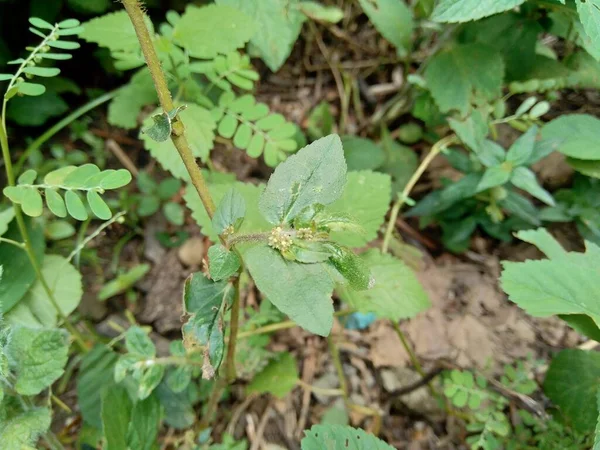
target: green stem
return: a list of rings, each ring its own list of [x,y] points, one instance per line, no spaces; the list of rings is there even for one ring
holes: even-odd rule
[[[22,242],[18,242],[11,239],[0,237],[0,242],[4,242],[15,246],[19,248],[24,250],[25,248],[25,244]]]
[[[145,59],[153,80],[160,104],[164,112],[168,113],[175,108],[167,82],[153,44],[151,36],[146,25],[141,7],[141,3],[137,0],[123,0],[123,4],[133,25]],[[215,205],[208,189],[206,182],[194,157],[186,138],[183,123],[176,118],[173,124],[173,131],[171,139],[179,154],[190,176],[192,182],[210,218],[214,216]]]
[[[228,344],[225,366],[225,378],[228,383],[233,383],[236,378],[236,370],[235,361],[236,345],[238,337],[240,309],[240,278],[239,276],[235,278],[234,285],[234,297],[231,310],[230,329],[230,334]]]
[[[13,203],[13,207],[15,212],[15,218],[23,241],[24,247],[37,278],[40,282],[54,308],[66,327],[73,336],[78,345],[83,352],[87,352],[89,349],[83,338],[79,332],[68,320],[62,311],[42,272],[31,243],[31,239],[27,230],[21,209],[18,204]],[[0,127],[0,144],[5,165],[5,169],[9,186],[15,186],[15,177],[12,164],[5,123],[5,117],[3,114]],[[3,105],[3,110],[6,105],[6,99]]]
[[[330,335],[327,339],[329,348],[332,358],[333,363],[337,373],[339,379],[340,389],[346,405],[349,401],[349,394],[348,387],[343,368],[343,365],[341,361],[339,350],[334,340],[333,336]]]
[[[237,244],[245,242],[256,242],[267,241],[271,233],[269,232],[264,232],[260,233],[235,234],[225,241],[228,247],[232,247]]]
[[[29,155],[33,152],[41,147],[45,143],[60,131],[74,121],[88,112],[102,104],[110,100],[116,96],[118,90],[114,90],[94,99],[80,107],[67,116],[62,119],[46,131],[31,143],[21,155],[15,165],[15,169],[16,173],[20,173]]]
[[[456,141],[456,136],[452,135],[442,139],[433,145],[428,155],[423,160],[406,185],[393,206],[390,215],[381,248],[382,253],[387,253],[392,235],[398,215],[402,207],[409,197],[412,190],[428,166],[439,153]]]

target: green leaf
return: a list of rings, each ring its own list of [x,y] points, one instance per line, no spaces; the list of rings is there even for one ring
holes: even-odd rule
[[[80,197],[75,191],[70,190],[65,192],[65,201],[67,210],[70,216],[80,221],[84,221],[88,218],[88,214],[86,209]]]
[[[30,17],[29,19],[29,23],[35,27],[44,29],[53,30],[54,26],[48,22],[40,18],[36,17]]]
[[[411,318],[430,307],[431,303],[427,295],[412,270],[401,261],[389,255],[383,255],[378,250],[372,249],[361,255],[365,265],[370,268],[374,283],[370,289],[365,291],[356,291],[341,287],[336,288],[340,298],[361,312],[373,312],[379,317],[394,320]]]
[[[46,90],[45,86],[35,83],[26,82],[22,82],[17,85],[18,92],[24,95],[33,96],[39,96],[43,94]]]
[[[56,92],[48,92],[38,97],[28,97],[30,96],[15,97],[9,104],[7,111],[7,117],[18,124],[25,126],[39,126],[44,124],[50,119],[62,115],[70,109],[68,105]]]
[[[131,52],[139,49],[139,43],[133,26],[126,11],[121,9],[121,11],[110,13],[93,19],[83,24],[84,30],[79,36],[88,42],[93,42],[112,51],[126,51]],[[152,21],[145,15],[145,22],[149,29],[151,36],[153,33]]]
[[[144,68],[133,75],[129,83],[119,89],[116,95],[110,103],[108,109],[108,122],[113,125],[128,129],[137,128],[137,119],[143,107],[157,102],[157,97],[153,82],[149,71]],[[151,125],[151,119],[147,119],[147,123]]]
[[[103,286],[98,293],[98,299],[103,301],[126,291],[132,287],[147,274],[150,269],[150,265],[146,264],[142,264],[135,266],[126,272],[118,276]]]
[[[534,151],[538,131],[538,127],[534,125],[525,133],[517,139],[509,149],[506,156],[506,161],[510,162],[515,166],[520,166],[526,163],[530,158]]]
[[[44,192],[45,194],[46,203],[51,212],[58,217],[63,218],[67,216],[67,212],[64,200],[56,190],[50,188],[46,188]]]
[[[330,258],[331,263],[345,279],[351,289],[358,291],[368,290],[372,287],[374,280],[371,275],[369,266],[365,263],[363,259],[356,255],[347,248],[332,244],[329,246],[332,250]]]
[[[600,0],[576,0],[577,10],[579,14],[579,17],[586,35],[589,40],[589,46],[593,47],[594,51],[590,53],[598,60],[600,55]]]
[[[349,426],[333,425],[313,425],[311,429],[305,432],[305,436],[301,442],[301,446],[302,450],[344,450],[348,449],[357,450],[391,450],[394,448],[381,440],[361,429],[356,429]]]
[[[326,265],[322,263],[312,264],[303,264],[285,260],[279,252],[265,245],[257,245],[246,252],[244,259],[248,269],[259,290],[282,312],[286,314],[301,327],[309,331],[322,336],[328,336],[333,323],[333,307],[331,297],[333,282]],[[287,280],[283,284],[280,280]]]
[[[11,280],[10,284],[5,282],[0,283],[0,312],[5,313],[15,306],[24,296],[36,279],[36,274],[30,262],[26,252],[15,246],[5,243],[0,243],[0,264],[3,268],[3,280]],[[38,261],[42,259],[45,247],[42,228],[27,219],[26,226],[35,257]],[[9,222],[8,230],[3,237],[20,242],[22,238],[18,227],[16,221]]]
[[[379,229],[385,218],[391,197],[391,180],[389,175],[368,171],[348,172],[346,186],[340,198],[324,210],[333,215],[349,215],[350,219],[362,230],[361,234],[353,230],[337,231],[331,233],[333,240],[350,247],[361,247],[377,237]]]
[[[147,359],[152,358],[156,355],[156,349],[152,341],[143,329],[137,326],[132,326],[127,331],[125,338],[125,344],[128,352]]]
[[[578,172],[590,177],[595,178],[600,178],[600,160],[591,161],[587,160],[583,160],[572,158],[567,158],[567,163],[574,169]]]
[[[233,187],[228,190],[220,201],[214,214],[212,221],[213,228],[218,235],[224,232],[228,227],[233,226],[234,230],[240,226],[246,214],[246,205],[245,200],[241,193]]]
[[[572,328],[579,333],[590,338],[591,339],[596,341],[600,340],[600,330],[599,326],[595,323],[593,319],[586,315],[582,314],[572,314],[568,315],[559,315],[558,317],[563,320]]]
[[[24,73],[36,76],[45,77],[52,77],[56,76],[60,73],[60,69],[51,67],[46,67],[30,66],[24,68],[23,71]]]
[[[229,5],[244,13],[253,20],[255,24],[247,37],[260,56],[270,69],[275,72],[280,69],[291,52],[292,48],[298,37],[305,17],[300,10],[298,0],[263,0],[259,2],[250,2],[243,0],[217,0],[218,5]],[[229,16],[222,20],[229,21]],[[252,21],[245,19],[248,23]],[[228,35],[225,39],[229,39]]]
[[[137,397],[139,400],[143,400],[149,397],[162,380],[165,372],[165,366],[161,365],[152,365],[144,371],[139,379],[139,384],[137,393]]]
[[[198,157],[205,161],[208,157],[209,153],[213,146],[215,123],[210,113],[204,108],[195,104],[190,104],[187,108],[179,113],[178,117],[184,124],[188,141],[194,157]],[[147,134],[143,133],[140,135],[145,147],[164,169],[168,171],[177,178],[184,180],[189,180],[189,175],[173,143],[169,140],[162,142],[158,142],[152,139]],[[143,122],[143,128],[148,128],[153,120],[150,116]]]
[[[209,272],[212,279],[216,281],[226,279],[235,274],[241,266],[241,262],[237,254],[228,250],[222,244],[215,244],[209,248],[208,252],[209,264]]]
[[[160,403],[156,396],[151,396],[135,403],[131,412],[131,420],[127,434],[128,448],[139,450],[150,450],[154,448],[158,434],[161,416],[161,412]]]
[[[22,209],[25,214],[31,217],[38,217],[42,214],[43,210],[43,202],[41,196],[36,188],[28,188],[23,188],[20,204]],[[17,190],[19,187],[17,185]]]
[[[560,412],[575,429],[583,433],[593,432],[598,416],[598,408],[596,402],[590,399],[595,399],[600,383],[600,354],[596,352],[573,349],[560,351],[552,360],[544,382],[544,393],[560,408]]]
[[[187,50],[192,57],[204,59],[210,59],[215,57],[219,54],[226,54],[242,47],[252,36],[256,29],[254,22],[244,13],[242,8],[236,9],[218,2],[221,4],[198,7],[191,5],[186,8],[185,12],[176,23],[173,30],[173,38],[174,42]]]
[[[146,217],[150,216],[154,214],[159,210],[160,206],[160,200],[157,196],[151,195],[149,196],[142,196],[139,201],[137,205],[137,213],[142,217]]]
[[[0,236],[4,235],[8,230],[8,228],[15,216],[14,208],[10,207],[7,208],[0,212]]]
[[[348,171],[369,170],[374,170],[378,168],[384,163],[385,157],[385,153],[383,149],[372,140],[353,136],[342,136],[341,139]]]
[[[168,178],[161,181],[157,188],[156,192],[159,197],[163,200],[169,200],[180,191],[182,185],[180,181],[174,178]]]
[[[386,162],[378,169],[392,176],[392,188],[393,192],[401,192],[415,171],[418,165],[418,157],[415,151],[411,148],[400,144],[389,137],[389,133],[385,133],[382,137],[381,144],[386,153]],[[351,173],[348,177],[348,184],[350,184]]]
[[[582,160],[600,160],[600,119],[587,114],[572,114],[561,116],[545,125],[542,129],[542,139],[556,139],[560,141],[558,151],[570,157]]]
[[[101,400],[104,392],[113,388],[115,383],[113,374],[118,355],[107,347],[99,344],[95,346],[92,350],[83,356],[77,376],[77,392],[78,404],[84,421],[95,428],[102,429],[101,408]]]
[[[46,255],[43,259],[41,270],[58,306],[65,317],[70,315],[78,306],[83,295],[82,275],[64,257],[57,255]],[[18,324],[34,327],[52,327],[57,326],[59,318],[58,314],[42,283],[37,279],[30,289],[25,295],[21,301],[6,313],[5,318],[9,323]]]
[[[345,13],[340,8],[329,6],[325,6],[315,1],[302,1],[300,4],[300,10],[311,19],[331,23],[336,23],[343,19]]]
[[[225,281],[215,282],[205,277],[201,272],[191,274],[187,279],[184,286],[183,305],[184,313],[189,315],[188,321],[182,326],[185,348],[202,347],[208,347],[208,360],[203,368],[203,376],[211,379],[220,366],[224,351],[224,336],[221,323],[221,312],[225,304],[231,305],[234,293],[233,286]]]
[[[567,253],[554,237],[544,228],[539,228],[535,230],[527,230],[519,231],[516,235],[519,239],[534,245],[549,258],[563,257]]]
[[[100,179],[100,188],[107,190],[117,189],[126,185],[130,183],[132,176],[130,172],[126,169],[122,169],[114,170],[110,169],[108,170],[104,170]]]
[[[260,197],[259,208],[264,217],[272,224],[290,223],[305,207],[317,204],[327,205],[332,203],[341,196],[346,180],[346,168],[341,141],[336,134],[318,140],[307,146],[278,166],[270,178],[266,188]]]
[[[256,393],[260,394],[269,393],[281,399],[288,395],[294,389],[299,379],[296,359],[289,352],[280,353],[277,358],[270,361],[265,368],[254,377],[247,388],[247,394]]]
[[[460,139],[466,145],[477,154],[479,153],[489,132],[486,118],[479,110],[475,109],[471,113],[466,119],[460,120],[449,118],[448,123]]]
[[[177,393],[173,392],[168,386],[166,382],[162,382],[156,389],[156,393],[164,410],[164,417],[166,424],[177,429],[185,429],[190,427],[195,423],[197,416],[194,410],[193,405],[197,400],[198,395],[196,386],[192,382],[184,392]]]
[[[142,132],[155,141],[160,142],[167,141],[170,137],[172,131],[171,120],[167,114],[163,113],[150,116],[153,122],[151,126],[142,130]]]
[[[510,180],[513,185],[527,192],[538,199],[551,206],[556,204],[552,195],[538,184],[535,173],[525,167],[517,167],[513,172]]]
[[[87,200],[91,210],[99,219],[105,220],[109,220],[112,216],[112,212],[108,206],[97,192],[90,189],[87,193]]]
[[[550,251],[550,260],[528,261],[521,263],[504,261],[501,282],[502,288],[508,295],[510,300],[514,302],[530,314],[537,317],[546,317],[559,314],[585,314],[592,318],[596,324],[600,326],[600,305],[596,300],[600,295],[600,287],[596,281],[598,277],[600,264],[600,247],[586,241],[587,252],[583,253],[558,251],[558,244],[549,244],[549,235],[543,235],[543,239],[537,235],[526,234],[523,239],[532,241],[544,251]]]
[[[106,441],[105,450],[122,450],[128,448],[127,441],[127,434],[130,423],[133,406],[127,391],[124,387],[116,386],[105,391],[102,397],[101,407],[102,425],[103,431]]]
[[[414,22],[412,10],[404,2],[392,0],[359,0],[361,6],[377,30],[400,51],[409,51],[414,27]]]
[[[39,437],[49,429],[52,415],[49,408],[33,408],[19,414],[0,424],[0,439],[4,450],[25,450],[32,449]]]
[[[510,166],[505,164],[502,165],[490,167],[486,169],[477,187],[477,192],[481,192],[488,189],[506,184],[511,178],[512,170]]]
[[[452,23],[476,20],[502,12],[510,10],[524,3],[526,0],[440,0],[437,5],[432,14],[431,19],[440,22],[448,22]]]
[[[163,213],[168,221],[173,224],[179,226],[183,225],[185,218],[185,211],[183,207],[179,204],[174,202],[167,202],[163,207]]]
[[[110,0],[67,0],[69,7],[75,11],[79,13],[91,15],[95,15],[103,13],[110,8],[111,4]],[[70,19],[59,23],[62,28],[68,28],[64,24],[70,25],[69,20],[75,21],[74,19]],[[72,25],[70,27],[79,25],[79,21],[76,21],[78,25]]]
[[[448,112],[456,108],[463,116],[467,114],[473,95],[480,96],[485,100],[492,101],[500,96],[504,72],[504,66],[501,56],[489,47],[478,43],[456,45],[435,55],[431,60],[425,71],[425,79],[433,97],[442,112]],[[470,70],[465,70],[466,66]]]
[[[58,329],[48,329],[30,328],[19,326],[12,326],[8,343],[5,349],[12,370],[16,376],[16,381],[14,385],[16,392],[22,395],[36,395],[48,387],[62,375],[67,362],[69,345],[66,331]]]
[[[244,198],[247,209],[242,223],[237,231],[241,233],[246,233],[265,230],[269,225],[259,212],[258,205],[259,197],[264,189],[264,185],[255,185],[236,182],[234,183],[209,183],[209,190],[214,201],[219,204],[226,194],[233,187]],[[187,205],[192,211],[192,216],[201,228],[202,233],[210,238],[213,242],[217,242],[219,238],[218,233],[215,229],[194,188],[191,185],[187,187],[184,197]]]

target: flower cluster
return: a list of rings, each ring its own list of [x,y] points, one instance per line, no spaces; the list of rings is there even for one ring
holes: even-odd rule
[[[277,250],[284,252],[288,251],[292,243],[292,239],[288,232],[284,230],[281,226],[276,226],[278,227],[273,228],[269,237],[268,241],[268,245]]]

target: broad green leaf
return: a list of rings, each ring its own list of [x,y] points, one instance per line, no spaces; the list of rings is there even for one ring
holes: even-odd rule
[[[176,43],[188,51],[190,55],[196,58],[207,59],[213,58],[220,54],[226,54],[242,47],[252,37],[256,30],[256,25],[248,15],[244,14],[244,8],[235,8],[228,6],[222,2],[218,4],[199,7],[191,5],[187,7],[184,13],[176,23],[173,30],[173,38]],[[263,27],[267,26],[263,23]]]
[[[125,337],[125,344],[128,352],[143,358],[153,358],[156,354],[156,349],[150,337],[138,326],[132,326],[127,331]]]
[[[228,190],[220,201],[214,214],[212,221],[213,229],[219,234],[223,233],[228,227],[233,226],[234,230],[240,226],[246,214],[246,205],[245,200],[242,194],[233,187]]]
[[[542,129],[541,135],[545,139],[555,139],[559,140],[558,151],[570,157],[582,160],[600,160],[600,119],[587,114],[571,114],[561,116],[545,125]]]
[[[215,123],[210,113],[204,108],[195,104],[190,104],[186,109],[180,112],[178,117],[184,124],[187,138],[194,156],[200,158],[204,161],[207,159],[210,151],[213,147]],[[152,139],[147,134],[143,133],[140,135],[145,147],[164,169],[168,171],[177,178],[184,180],[188,180],[189,176],[180,156],[173,143],[169,140],[162,142],[158,142]],[[149,127],[152,121],[152,117],[148,117],[143,124],[143,128]]]
[[[166,378],[166,382],[169,388],[175,393],[179,393],[185,390],[188,386],[191,381],[192,375],[192,367],[178,366],[180,367],[173,368],[168,374]]]
[[[24,95],[33,96],[38,96],[44,94],[46,90],[45,86],[36,83],[26,82],[22,82],[17,85],[18,92]]]
[[[378,317],[398,320],[413,317],[430,307],[431,303],[427,295],[412,270],[400,260],[388,255],[384,255],[374,248],[361,255],[366,266],[370,268],[374,282],[372,287],[365,291],[355,291],[342,286],[336,288],[340,298],[361,312],[374,312]]]
[[[0,236],[4,235],[8,230],[8,228],[15,216],[14,208],[13,208],[9,206],[9,207],[0,212]]]
[[[194,403],[198,400],[198,393],[195,383],[190,383],[187,389],[179,393],[175,393],[170,389],[164,380],[157,388],[155,392],[159,399],[164,410],[164,419],[166,424],[179,430],[191,427],[197,419],[196,413],[193,407]]]
[[[8,105],[7,114],[7,118],[23,126],[40,126],[47,122],[51,118],[60,116],[69,110],[69,106],[62,97],[55,92],[49,91],[40,96],[35,97],[27,96],[22,96],[13,98]]]
[[[47,187],[44,191],[45,195],[46,203],[51,212],[58,217],[63,218],[67,216],[67,212],[64,200],[59,193],[55,190]]]
[[[291,52],[292,48],[298,37],[305,17],[300,10],[298,0],[262,0],[258,2],[249,2],[245,0],[217,0],[217,4],[231,6],[244,13],[254,21],[255,25],[248,36],[252,45],[269,68],[274,72],[279,70]],[[252,22],[246,18],[247,23]],[[230,20],[228,16],[225,20]]]
[[[403,1],[387,0],[359,0],[362,8],[378,31],[390,42],[397,48],[399,53],[403,53],[409,50],[411,42],[414,23],[412,10]]]
[[[44,29],[53,30],[54,26],[48,22],[40,18],[36,17],[30,17],[29,19],[29,23],[35,27]]]
[[[540,186],[537,180],[535,173],[526,167],[517,167],[512,174],[510,180],[513,185],[527,192],[538,199],[551,206],[555,206],[555,201],[551,194]]]
[[[104,220],[108,220],[112,217],[112,213],[109,207],[97,192],[90,189],[87,193],[87,200],[91,210],[98,218]]]
[[[130,183],[132,176],[128,170],[124,169],[113,170],[109,169],[102,172],[102,175],[100,179],[100,187],[103,189],[110,190],[119,188],[124,186]]]
[[[448,112],[455,109],[463,115],[467,113],[474,94],[490,102],[500,96],[504,72],[504,66],[501,56],[491,48],[482,44],[472,44],[456,45],[435,55],[431,60],[425,71],[425,79],[433,97],[442,112]],[[468,66],[469,70],[465,70]]]
[[[336,23],[343,19],[345,13],[339,8],[331,6],[325,6],[315,1],[301,1],[300,5],[300,10],[311,19],[331,23]]]
[[[348,172],[346,186],[340,198],[324,210],[330,214],[348,215],[362,230],[361,234],[351,230],[339,231],[331,233],[333,240],[350,247],[361,247],[377,237],[377,233],[385,218],[391,198],[391,180],[389,175],[368,171]]]
[[[31,67],[26,67],[22,70],[26,73],[34,76],[47,77],[52,77],[56,76],[60,73],[60,69],[56,68],[49,67],[45,67],[29,66]]]
[[[593,319],[586,315],[582,314],[571,314],[567,315],[558,315],[559,318],[563,320],[572,328],[579,333],[590,338],[591,339],[596,341],[600,341],[600,330],[599,326],[595,323]]]
[[[264,217],[272,224],[279,224],[288,223],[292,220],[306,207],[317,204],[327,205],[332,203],[341,196],[346,182],[346,168],[341,141],[337,135],[331,135],[320,139],[305,147],[290,157],[276,168],[259,200],[259,208]]]
[[[583,433],[588,433],[593,431],[597,422],[598,414],[598,408],[595,400],[600,382],[600,353],[575,349],[568,349],[560,352],[551,361],[544,383],[544,392],[560,409],[560,413],[565,419],[570,424],[577,430]]]
[[[345,450],[349,449],[354,450],[393,450],[393,447],[387,444],[383,441],[361,429],[353,428],[349,426],[333,425],[315,425],[309,430],[305,431],[305,436],[301,442],[301,446],[302,450]]]
[[[600,54],[600,0],[576,0],[577,10],[579,14],[579,17],[586,35],[590,42],[588,45],[594,49],[591,53],[598,61]]]
[[[545,228],[539,228],[535,230],[527,230],[519,231],[516,235],[519,239],[534,245],[549,258],[556,258],[565,256],[567,252]]]
[[[128,448],[127,441],[127,434],[130,424],[133,406],[126,388],[119,386],[114,386],[103,393],[101,406],[102,427],[106,442],[105,450],[123,450]]]
[[[481,192],[488,189],[506,184],[511,178],[512,171],[510,166],[505,164],[492,167],[486,169],[477,187],[477,192]]]
[[[88,214],[83,202],[79,196],[75,191],[70,190],[65,192],[65,201],[67,210],[70,216],[80,221],[84,221],[88,218]]]
[[[150,269],[150,265],[146,264],[140,264],[130,269],[126,272],[118,276],[104,285],[98,293],[98,299],[102,301],[122,293],[128,290],[146,275]]]
[[[24,296],[36,279],[36,275],[27,255],[23,250],[7,243],[0,243],[0,266],[3,266],[4,270],[3,274],[4,280],[11,280],[11,283],[0,283],[0,312],[5,313],[15,306]],[[31,244],[36,258],[39,262],[43,257],[45,245],[42,228],[38,225],[27,219],[26,224]],[[21,237],[16,221],[9,222],[8,231],[2,236],[19,242],[23,242]]]
[[[600,159],[594,161],[577,159],[573,158],[567,158],[567,163],[574,169],[578,172],[590,177],[595,178],[600,178]]]
[[[543,239],[537,235],[525,234],[525,240],[532,241],[544,251],[550,251],[550,259],[535,261],[529,260],[521,263],[504,261],[501,282],[502,288],[508,295],[510,300],[514,302],[530,314],[537,317],[546,317],[559,314],[585,314],[592,318],[596,324],[600,326],[600,304],[597,300],[600,296],[600,286],[597,281],[600,270],[600,247],[586,241],[586,253],[568,252],[560,253],[557,249],[557,245],[549,244],[549,235],[543,235]]]
[[[259,211],[258,206],[259,198],[264,188],[264,185],[255,185],[237,182],[233,183],[209,183],[209,190],[214,201],[219,204],[227,192],[233,187],[244,198],[247,209],[242,223],[237,231],[241,233],[246,233],[259,231],[263,231],[269,228],[269,224],[262,216]],[[214,227],[203,206],[198,195],[193,186],[189,185],[184,196],[187,206],[191,209],[193,217],[200,227],[203,234],[208,237],[214,242],[218,241],[218,234]]]
[[[84,355],[77,376],[77,393],[78,403],[84,422],[98,429],[102,428],[101,409],[101,400],[104,392],[113,388],[115,383],[114,378],[114,368],[119,355],[103,345],[96,345],[91,351]]]
[[[42,198],[40,194],[36,188],[28,188],[24,188],[21,199],[21,207],[24,213],[31,217],[39,217],[43,212],[43,203]]]
[[[83,295],[82,277],[79,271],[68,262],[66,258],[58,255],[46,255],[43,259],[41,270],[58,306],[64,316],[69,316],[78,306]],[[41,282],[37,280],[19,303],[6,313],[5,318],[9,323],[26,325],[33,327],[52,327],[57,326],[59,318],[58,313]]]
[[[432,14],[431,19],[440,22],[448,22],[452,23],[459,22],[465,22],[479,19],[512,9],[524,3],[526,0],[440,0],[437,5]]]
[[[136,51],[139,47],[139,43],[133,26],[126,11],[121,9],[121,11],[110,13],[93,19],[83,24],[84,30],[79,36],[88,42],[93,42],[103,47],[107,47],[112,51]],[[153,28],[152,23],[149,18],[145,17],[145,22],[149,29],[151,36],[153,33]]]
[[[299,380],[298,373],[297,363],[292,354],[285,352],[280,354],[277,358],[270,361],[266,367],[253,378],[247,389],[247,393],[258,393],[260,394],[269,393],[280,399],[285,397],[293,390]]]
[[[11,370],[15,373],[16,379],[14,386],[16,392],[22,395],[36,395],[48,387],[62,375],[67,362],[69,345],[66,332],[60,329],[47,329],[31,328],[20,326],[12,326],[10,334],[10,338],[6,347],[6,352],[10,362]]]
[[[238,270],[240,268],[241,262],[238,256],[235,252],[227,250],[222,244],[215,244],[209,248],[208,252],[209,264],[209,272],[212,279],[216,281],[226,279],[235,274]]]
[[[128,448],[139,450],[150,450],[154,448],[158,434],[161,416],[161,410],[159,400],[153,395],[143,400],[137,401],[133,406],[131,413],[131,420],[127,434]]]
[[[384,163],[385,157],[385,153],[383,149],[372,140],[353,136],[342,136],[341,139],[348,171],[369,170],[374,170],[378,168]]]
[[[138,400],[143,400],[149,397],[162,380],[165,372],[165,365],[151,365],[149,368],[145,369],[138,381],[139,381],[139,384],[137,392],[137,396]]]
[[[356,255],[347,248],[332,244],[329,246],[332,250],[330,260],[331,263],[344,278],[350,288],[357,291],[363,291],[371,288],[374,281],[371,275],[369,266],[365,263],[363,259]]]
[[[183,298],[183,312],[190,316],[182,328],[185,348],[208,347],[209,361],[205,361],[205,365],[212,368],[211,373],[204,373],[204,377],[211,378],[218,369],[222,361],[224,350],[224,336],[220,320],[224,304],[231,304],[234,293],[233,286],[225,281],[215,282],[207,278],[201,271],[190,275],[185,282]]]
[[[129,83],[120,88],[116,95],[110,103],[108,109],[108,122],[113,125],[128,129],[136,128],[138,126],[137,119],[143,107],[157,102],[157,97],[154,85],[150,74],[148,70],[144,68],[133,75]],[[147,119],[147,123],[151,124],[151,119]]]
[[[312,264],[304,264],[285,260],[279,252],[265,245],[258,245],[248,250],[244,256],[244,261],[258,289],[282,312],[286,314],[301,327],[309,331],[322,336],[328,336],[333,323],[333,306],[331,298],[333,287],[333,281],[331,276],[328,272],[327,266],[322,263]]]
[[[539,130],[537,126],[534,125],[525,133],[517,139],[509,149],[506,156],[506,160],[516,166],[520,166],[526,163],[530,158],[534,151],[536,139]]]
[[[33,448],[39,437],[49,429],[51,423],[52,415],[50,409],[41,407],[39,408],[33,408],[25,412],[19,414],[0,424],[0,440],[3,450],[28,450]]]

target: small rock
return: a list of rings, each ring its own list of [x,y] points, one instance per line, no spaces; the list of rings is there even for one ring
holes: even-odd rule
[[[339,387],[339,380],[336,373],[332,371],[327,372],[319,378],[314,381],[313,384],[314,386],[325,389],[335,389]],[[331,400],[331,396],[322,395],[316,392],[311,392],[317,401],[323,404],[327,404]]]
[[[440,407],[437,401],[430,393],[426,385],[404,395],[396,398],[395,400],[402,403],[411,410],[431,418],[436,418],[443,417],[445,413]],[[415,383],[421,379],[420,375],[415,371],[409,368],[397,367],[395,368],[385,369],[380,372],[383,386],[386,391],[392,392]]]
[[[199,266],[202,262],[204,255],[204,243],[203,238],[199,237],[192,237],[185,242],[178,250],[178,257],[182,264],[189,266]]]

